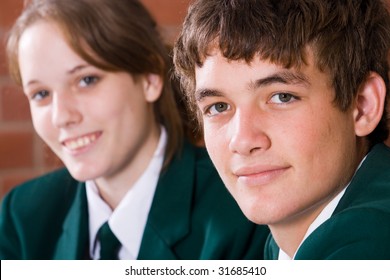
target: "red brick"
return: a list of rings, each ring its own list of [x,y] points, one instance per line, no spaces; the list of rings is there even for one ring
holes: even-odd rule
[[[5,55],[5,50],[4,39],[2,34],[0,30],[0,76],[5,75],[7,75],[8,71]]]
[[[30,111],[28,101],[26,97],[18,86],[9,84],[0,88],[0,98],[3,100],[0,103],[3,107],[1,111],[2,113],[1,119],[7,121],[14,121],[29,120],[31,119],[30,115]]]
[[[5,61],[5,50],[4,52],[5,44],[5,39],[6,33],[12,25],[21,11],[23,6],[23,0],[1,0],[0,3],[0,75],[4,75],[7,73],[7,69]]]
[[[155,18],[159,24],[163,26],[166,25],[181,25],[182,22],[186,14],[190,0],[141,0]]]
[[[28,168],[33,166],[33,132],[0,132],[0,169],[24,168]]]
[[[20,13],[23,7],[23,0],[1,0],[0,5],[0,25],[3,27],[10,27]]]
[[[39,176],[44,172],[39,172],[31,170],[27,170],[29,171],[26,171],[10,174],[5,175],[1,176],[2,182],[2,188],[0,194],[1,198],[2,197],[7,193],[14,187],[26,181]]]

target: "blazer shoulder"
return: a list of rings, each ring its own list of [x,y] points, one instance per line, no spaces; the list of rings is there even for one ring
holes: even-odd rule
[[[381,259],[390,259],[390,242],[388,237],[390,236],[390,211],[383,211],[383,209],[366,207],[354,207],[339,213],[333,216],[313,232],[304,242],[298,252],[296,257],[299,259],[350,259],[370,260]]]
[[[77,185],[80,183],[74,179],[65,168],[62,168],[51,172],[38,177],[34,178],[14,187],[3,199],[10,205],[14,205],[18,208],[24,208],[27,212],[34,204],[38,207],[43,207],[46,205],[51,204],[59,206],[67,197],[72,196],[76,193]],[[21,204],[25,207],[20,207]]]
[[[203,168],[207,168],[212,167],[214,170],[214,166],[207,151],[205,147],[201,146],[195,146],[191,145],[190,148],[193,152],[194,153],[195,161],[198,167]]]
[[[50,259],[55,258],[56,247],[59,243],[61,238],[72,238],[74,232],[78,232],[78,222],[87,212],[82,203],[77,203],[77,201],[85,201],[85,192],[80,183],[72,178],[66,169],[61,169],[36,178],[28,181],[12,189],[3,199],[0,212],[0,258],[9,259]],[[69,230],[63,234],[66,225],[72,225],[76,225],[73,230]],[[68,247],[73,245],[71,241]]]

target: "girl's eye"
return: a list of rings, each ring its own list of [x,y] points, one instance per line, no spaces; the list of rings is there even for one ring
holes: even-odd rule
[[[50,95],[49,91],[45,90],[40,90],[42,91],[39,91],[35,93],[31,96],[31,100],[37,101],[41,101],[42,100]]]
[[[87,87],[91,85],[96,83],[98,81],[98,77],[94,76],[87,76],[85,77],[84,77],[80,80],[79,85],[82,87]]]
[[[271,103],[278,104],[282,104],[291,102],[298,99],[298,98],[293,95],[289,93],[278,93],[274,95],[270,98]]]
[[[222,113],[230,108],[230,105],[226,104],[228,103],[223,103],[222,102],[211,105],[206,111],[207,115],[212,116]]]

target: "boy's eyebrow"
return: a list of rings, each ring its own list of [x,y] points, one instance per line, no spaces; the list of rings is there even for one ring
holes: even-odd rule
[[[294,72],[286,70],[282,71],[280,71],[276,73],[274,73],[269,76],[262,78],[256,80],[250,84],[250,89],[255,89],[277,83],[286,84],[302,85],[306,87],[310,85],[309,79],[303,74],[299,72]]]
[[[273,84],[277,83],[282,84],[288,84],[301,85],[307,87],[310,85],[309,79],[303,74],[299,72],[295,72],[284,70],[272,74],[266,77],[258,79],[254,81],[249,84],[249,88],[253,90]],[[220,91],[213,89],[201,88],[195,91],[195,100],[200,103],[204,98],[209,97],[216,97],[224,95]]]
[[[203,101],[201,100],[207,97],[215,97],[222,96],[222,94],[217,90],[201,88],[195,91],[195,100],[198,102]]]

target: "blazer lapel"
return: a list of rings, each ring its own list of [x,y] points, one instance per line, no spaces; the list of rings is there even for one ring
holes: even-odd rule
[[[137,259],[178,259],[172,250],[173,245],[186,236],[189,232],[192,195],[193,191],[195,162],[195,151],[191,146],[186,143],[183,146],[183,152],[177,155],[165,171],[161,173],[152,205],[146,226],[139,254]]]
[[[265,249],[265,256],[264,254],[265,260],[277,260],[279,257],[279,253],[280,249],[273,238],[271,234],[270,234],[267,239]]]
[[[74,188],[77,188],[73,203],[72,203],[68,213],[64,220],[63,227],[63,231],[58,241],[57,247],[53,259],[60,259],[70,260],[79,259],[84,259],[88,257],[88,242],[89,238],[88,225],[88,210],[85,186],[84,182],[77,185],[73,185]]]

